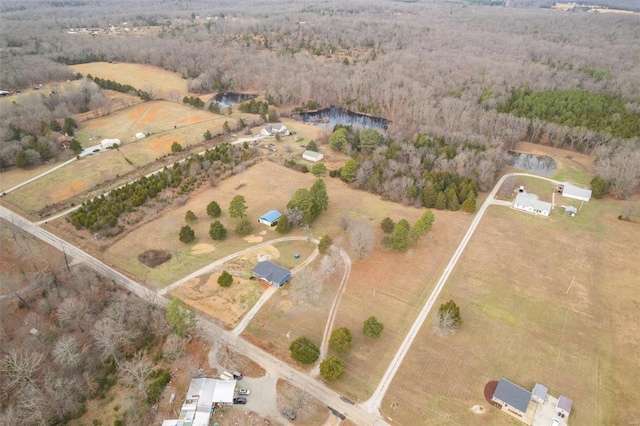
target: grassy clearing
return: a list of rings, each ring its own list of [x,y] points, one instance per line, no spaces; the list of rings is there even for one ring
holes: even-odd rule
[[[115,81],[122,84],[128,84],[138,89],[149,91],[150,87],[159,97],[168,98],[174,92],[181,98],[188,94],[186,80],[182,79],[178,74],[156,67],[147,65],[126,63],[119,63],[96,62],[92,63],[72,65],[71,68],[76,72],[82,73],[85,76],[90,73],[92,76]]]
[[[491,424],[501,425],[514,424],[513,420],[488,405],[483,397],[483,387],[489,381],[504,377],[529,389],[538,381],[548,386],[552,395],[567,395],[575,401],[570,423],[583,425],[624,424],[638,416],[640,370],[640,328],[633,315],[640,300],[636,287],[640,266],[630,252],[640,236],[640,227],[615,219],[621,206],[615,201],[590,201],[576,218],[570,218],[556,211],[548,218],[533,216],[502,207],[491,207],[452,275],[436,305],[452,298],[459,304],[464,322],[463,328],[451,337],[439,338],[432,331],[432,323],[426,323],[404,361],[383,402],[382,412],[400,424]],[[469,410],[475,404],[485,405],[489,411],[481,418]],[[406,387],[406,383],[421,383],[425,385]]]

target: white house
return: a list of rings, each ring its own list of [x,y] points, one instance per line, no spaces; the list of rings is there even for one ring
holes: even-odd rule
[[[291,133],[283,124],[279,123],[272,123],[265,126],[261,131],[261,135],[266,136],[274,135],[287,136]]]
[[[315,151],[307,150],[302,155],[303,159],[313,162],[316,162],[321,161],[324,157],[324,155]]]
[[[103,149],[118,147],[122,145],[120,139],[115,138],[117,139],[104,139],[101,141],[101,145]]]
[[[545,216],[549,216],[551,211],[552,207],[551,203],[540,201],[535,194],[531,194],[524,192],[519,192],[516,197],[513,204],[513,208],[530,213]]]

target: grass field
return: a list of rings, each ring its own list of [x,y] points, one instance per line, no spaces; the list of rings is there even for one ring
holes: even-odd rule
[[[74,71],[82,74],[86,77],[87,74],[104,79],[115,81],[122,84],[128,84],[137,89],[148,91],[151,87],[160,98],[168,98],[174,92],[181,98],[188,94],[186,80],[182,79],[180,75],[157,67],[147,65],[127,63],[119,63],[95,62],[93,63],[72,65],[71,67]]]
[[[225,116],[213,114],[180,104],[163,101],[153,101],[140,104],[104,117],[82,123],[77,132],[78,137],[84,146],[95,146],[103,138],[119,137],[124,144],[117,150],[107,150],[85,157],[7,195],[3,200],[29,213],[34,213],[49,205],[75,197],[81,202],[89,195],[92,189],[107,181],[116,181],[117,178],[151,163],[171,152],[171,144],[175,141],[186,147],[201,142],[204,134],[208,129],[215,133],[221,131],[224,121],[229,120],[234,123],[237,119]],[[154,133],[140,140],[131,140],[136,131],[151,132]],[[20,173],[17,169],[5,173],[18,175],[26,179],[28,174]],[[243,113],[236,117],[247,117]],[[18,179],[12,178],[12,183]]]
[[[397,424],[506,425],[520,424],[486,403],[483,396],[484,384],[503,377],[530,390],[536,382],[546,385],[553,396],[566,395],[575,401],[569,423],[579,425],[627,424],[640,419],[640,367],[640,328],[637,318],[640,296],[637,289],[640,266],[637,261],[637,243],[640,233],[639,225],[616,220],[621,207],[618,202],[591,200],[576,218],[569,218],[556,209],[548,219],[496,206],[489,209],[435,306],[452,298],[460,305],[464,325],[455,335],[440,339],[432,331],[433,322],[428,321],[418,335],[383,401],[382,412]],[[475,403],[486,407],[487,415],[473,414],[470,409]]]

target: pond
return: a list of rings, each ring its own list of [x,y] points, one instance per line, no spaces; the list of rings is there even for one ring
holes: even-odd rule
[[[331,107],[315,111],[304,112],[299,114],[300,118],[303,122],[312,122],[319,126],[328,130],[332,130],[336,124],[347,125],[351,125],[362,129],[367,128],[381,129],[386,130],[388,126],[388,120],[380,117],[376,117],[353,112],[339,107],[331,106]]]
[[[251,99],[255,97],[256,95],[234,92],[226,92],[222,93],[219,93],[208,101],[218,103],[221,108],[225,108],[242,102]]]
[[[557,171],[557,164],[551,157],[544,155],[539,155],[527,154],[511,151],[509,151],[509,159],[508,164],[516,168],[522,169],[546,176],[549,176],[553,174]]]

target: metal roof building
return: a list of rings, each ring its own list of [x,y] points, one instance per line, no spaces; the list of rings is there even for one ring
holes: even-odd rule
[[[290,279],[291,279],[291,272],[284,268],[269,261],[261,261],[254,267],[253,272],[253,276],[266,281],[273,285],[280,287]]]
[[[523,192],[517,194],[513,204],[513,208],[524,211],[530,213],[537,214],[545,216],[549,216],[553,204],[539,200],[535,194],[531,194]]]
[[[571,399],[565,396],[560,396],[558,399],[557,405],[556,406],[557,410],[565,416],[569,416],[570,413],[572,408],[572,403],[573,403]]]
[[[562,195],[565,197],[574,199],[582,201],[589,201],[592,195],[592,191],[585,189],[569,184],[565,183],[562,190]]]
[[[264,214],[260,217],[259,222],[264,224],[268,226],[275,226],[277,223],[278,219],[282,217],[282,213],[281,213],[277,210],[270,210],[270,211]]]
[[[514,409],[521,417],[527,411],[531,398],[531,392],[528,391],[510,382],[501,377],[491,400],[497,402],[503,406],[503,409]]]
[[[548,392],[548,388],[542,384],[536,383],[532,391],[531,395],[531,399],[541,404],[545,401]]]
[[[212,408],[215,403],[232,403],[236,385],[236,380],[222,380],[207,378],[195,378],[191,382],[185,401],[180,411],[178,419],[165,420],[161,426],[208,426],[212,412]]]
[[[317,162],[323,159],[324,155],[315,151],[307,150],[302,154],[303,159],[313,162]]]

